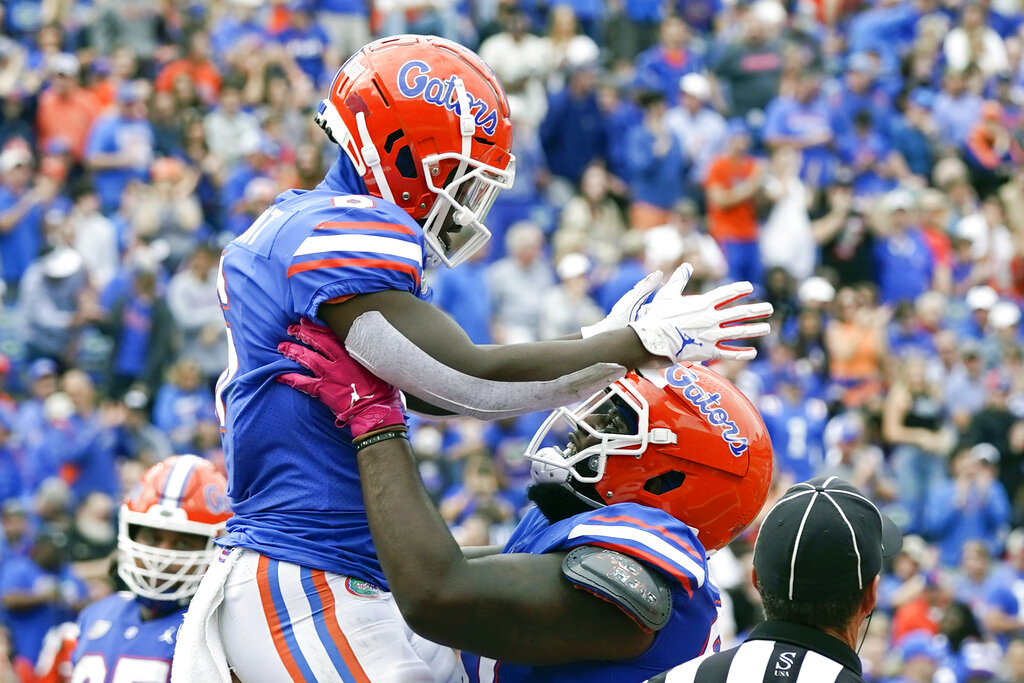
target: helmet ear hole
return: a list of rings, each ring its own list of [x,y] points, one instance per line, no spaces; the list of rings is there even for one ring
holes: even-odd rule
[[[642,488],[648,492],[655,495],[662,495],[672,491],[680,487],[684,482],[686,477],[685,473],[678,471],[670,471],[647,480]]]
[[[404,178],[415,179],[417,176],[416,164],[413,158],[411,149],[408,145],[404,145],[398,152],[395,159],[395,167]]]

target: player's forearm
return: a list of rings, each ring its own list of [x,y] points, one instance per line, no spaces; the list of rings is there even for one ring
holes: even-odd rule
[[[653,360],[632,329],[622,329],[581,340],[546,341],[511,345],[478,346],[473,344],[457,323],[440,310],[403,292],[389,291],[359,296],[340,304],[322,306],[318,314],[341,339],[347,340],[353,322],[366,311],[379,311],[390,325],[407,340],[440,363],[459,372],[481,379],[500,381],[548,381],[602,363],[615,363],[627,368],[637,367]],[[399,381],[394,383],[405,390]]]
[[[394,438],[363,448],[357,455],[362,489],[367,516],[377,555],[399,607],[414,629],[423,623],[431,624],[440,596],[437,586],[452,585],[449,577],[466,559],[422,485],[411,449],[406,438]]]
[[[562,554],[495,554],[470,561],[465,557],[424,490],[407,440],[391,439],[361,449],[357,455],[367,515],[377,555],[401,612],[412,630],[435,642],[497,659],[508,659],[529,664],[550,664],[589,659],[622,659],[638,655],[648,647],[652,639],[615,607],[571,586],[561,573]]]

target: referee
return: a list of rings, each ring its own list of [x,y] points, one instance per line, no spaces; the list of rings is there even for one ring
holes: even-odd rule
[[[882,558],[894,555],[902,547],[902,538],[895,524],[851,484],[834,476],[796,484],[771,508],[756,539],[751,578],[762,598],[766,621],[754,627],[745,643],[733,649],[696,659],[649,679],[652,683],[863,683],[857,648],[858,632],[875,607]]]

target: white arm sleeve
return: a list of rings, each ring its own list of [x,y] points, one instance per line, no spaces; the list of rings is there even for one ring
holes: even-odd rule
[[[353,323],[345,340],[345,346],[351,356],[381,379],[440,408],[484,420],[492,420],[552,409],[582,400],[625,375],[627,369],[614,363],[600,363],[551,380],[515,382],[488,380],[471,376],[440,363],[410,341],[377,311],[369,311],[359,316]]]

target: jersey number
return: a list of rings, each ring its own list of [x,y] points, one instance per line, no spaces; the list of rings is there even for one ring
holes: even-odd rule
[[[160,659],[154,659],[130,657],[119,657],[116,663],[110,683],[165,683],[169,680],[170,668],[170,662]],[[90,654],[81,658],[73,671],[71,683],[105,683],[108,671],[105,658],[98,654]]]

